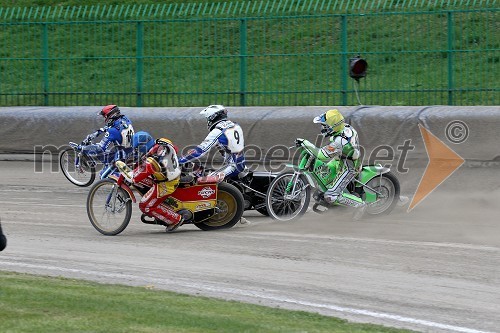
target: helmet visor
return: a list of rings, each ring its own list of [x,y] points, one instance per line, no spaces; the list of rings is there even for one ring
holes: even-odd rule
[[[318,116],[313,119],[313,123],[326,124],[326,113],[321,114],[323,115]]]

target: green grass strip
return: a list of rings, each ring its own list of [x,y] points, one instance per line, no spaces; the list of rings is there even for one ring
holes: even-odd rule
[[[0,331],[5,333],[14,332],[108,332],[181,332],[185,333],[196,332],[204,333],[215,332],[343,332],[410,332],[405,330],[393,329],[375,325],[355,324],[339,319],[301,311],[291,311],[231,301],[225,301],[203,297],[198,297],[158,290],[150,286],[140,287],[102,284],[71,279],[46,277],[0,271]]]

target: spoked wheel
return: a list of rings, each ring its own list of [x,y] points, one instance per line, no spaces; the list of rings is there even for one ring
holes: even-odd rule
[[[400,186],[398,180],[391,172],[375,177],[368,182],[365,188],[365,193],[363,196],[363,200],[367,201],[366,215],[385,215],[391,212],[399,199],[400,193]],[[372,192],[368,189],[371,188],[375,190],[376,200],[370,203],[366,193],[371,193]]]
[[[82,187],[88,186],[94,182],[96,175],[95,166],[91,165],[87,158],[83,155],[81,155],[79,166],[74,165],[79,153],[72,148],[68,148],[62,152],[59,157],[59,164],[62,171],[64,175],[69,181],[75,185]]]
[[[239,190],[234,186],[227,183],[223,182],[218,185],[217,202],[217,213],[207,220],[196,224],[195,225],[202,230],[208,231],[209,230],[215,230],[219,229],[230,228],[239,222],[243,214],[244,208],[244,201],[243,196]]]
[[[128,193],[116,184],[114,180],[109,179],[99,180],[90,190],[87,199],[87,213],[91,223],[97,231],[105,235],[116,235],[122,232],[127,226],[131,218],[132,210],[132,201]]]
[[[299,218],[306,212],[310,202],[311,188],[304,176],[290,171],[282,173],[275,178],[268,188],[266,200],[267,209],[270,216],[274,219],[285,221],[291,221]]]

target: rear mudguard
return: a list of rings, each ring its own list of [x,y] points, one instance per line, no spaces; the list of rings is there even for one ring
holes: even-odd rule
[[[380,165],[371,165],[369,166],[365,166],[363,167],[358,180],[362,183],[356,183],[356,187],[362,187],[363,185],[368,183],[371,179],[389,172],[391,169],[384,167]],[[377,199],[377,194],[370,190],[365,188],[365,202],[375,202]]]
[[[359,180],[364,184],[365,184],[370,180],[375,177],[386,173],[390,171],[390,169],[382,166],[380,165],[371,165],[369,166],[364,166],[360,174]],[[358,188],[362,184],[357,184]]]
[[[136,203],[137,201],[135,195],[130,187],[126,184],[122,182],[119,186],[128,193],[133,203]],[[113,180],[118,183],[118,177],[115,175],[111,175],[107,178],[109,178]]]

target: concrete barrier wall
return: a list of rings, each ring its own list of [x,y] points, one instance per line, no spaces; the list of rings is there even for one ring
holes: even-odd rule
[[[392,107],[380,106],[357,106],[355,107],[337,107],[358,131],[366,160],[375,153],[379,157],[387,155],[387,150],[379,147],[383,145],[392,150],[393,158],[399,158],[403,151],[397,148],[409,140],[414,149],[408,152],[407,158],[411,160],[428,160],[418,124],[422,125],[465,159],[490,161],[500,157],[500,106],[461,107],[439,106],[420,107],[410,106]],[[79,142],[89,133],[103,126],[102,118],[96,115],[100,107],[10,107],[0,109],[0,153],[33,153],[36,146],[56,146],[64,145],[71,141]],[[228,107],[230,118],[239,123],[244,128],[246,145],[261,147],[262,152],[260,158],[265,157],[271,147],[276,145],[292,146],[295,138],[300,137],[315,141],[320,130],[320,126],[311,122],[314,117],[334,107]],[[133,121],[135,130],[147,130],[155,137],[164,136],[170,138],[181,148],[201,142],[207,133],[205,119],[198,114],[203,107],[187,108],[135,108],[121,107],[122,111]],[[446,127],[457,120],[467,125],[469,138],[457,145],[449,140],[446,134]],[[464,133],[458,127],[453,132],[459,136]]]

